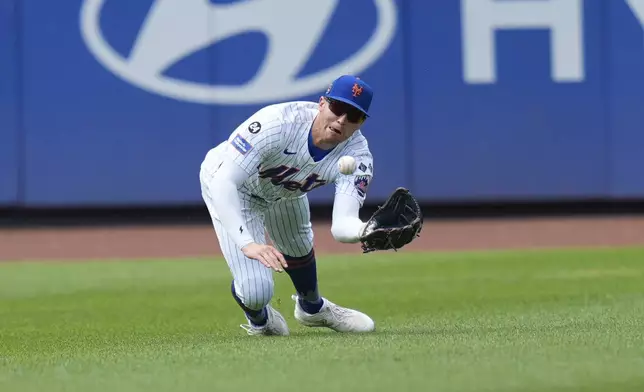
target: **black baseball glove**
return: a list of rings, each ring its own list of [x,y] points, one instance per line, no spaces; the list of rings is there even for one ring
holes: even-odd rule
[[[418,237],[423,225],[423,217],[418,202],[410,192],[405,188],[399,187],[392,193],[386,201],[369,219],[360,237],[363,253],[379,250],[399,249],[411,242],[414,238]]]

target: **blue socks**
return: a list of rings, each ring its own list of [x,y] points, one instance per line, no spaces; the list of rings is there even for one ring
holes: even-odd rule
[[[262,326],[266,324],[268,319],[266,308],[262,308],[261,310],[254,310],[249,308],[245,306],[241,300],[237,295],[235,291],[234,284],[234,280],[231,284],[231,292],[234,298],[238,304],[242,309],[253,325],[258,326]]]
[[[317,280],[317,275],[315,255],[313,250],[308,254],[301,257],[284,256],[289,266],[286,270],[298,294],[298,300],[299,304],[306,313],[313,314],[319,312],[323,304],[323,300],[319,294]]]

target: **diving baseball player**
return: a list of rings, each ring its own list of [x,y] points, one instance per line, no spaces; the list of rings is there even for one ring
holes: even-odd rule
[[[362,80],[350,75],[343,75],[334,81],[318,102],[296,101],[269,105],[259,110],[235,129],[228,139],[209,151],[201,166],[200,177],[202,196],[211,216],[216,234],[233,278],[231,286],[232,295],[244,312],[249,324],[241,326],[251,335],[289,335],[289,329],[283,316],[269,304],[274,292],[273,271],[288,273],[296,291],[294,316],[301,324],[312,327],[327,327],[340,332],[369,332],[375,329],[374,321],[364,313],[339,306],[321,296],[318,287],[314,241],[307,192],[324,185],[335,184],[331,233],[338,242],[357,243],[366,224],[358,217],[374,172],[372,156],[365,138],[359,129],[366,119],[373,94],[372,88]],[[346,175],[339,172],[338,161],[342,156],[352,156],[356,162],[355,172]],[[267,232],[270,243],[264,238]]]

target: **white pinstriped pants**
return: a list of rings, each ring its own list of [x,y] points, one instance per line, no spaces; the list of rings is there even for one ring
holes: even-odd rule
[[[294,199],[283,199],[268,206],[265,201],[240,193],[240,200],[242,216],[256,243],[267,244],[266,234],[277,249],[283,254],[294,257],[306,256],[312,249],[314,236],[310,219],[310,213],[307,195]],[[213,224],[221,249],[234,279],[235,292],[246,307],[255,310],[259,310],[269,303],[274,293],[273,271],[263,265],[259,261],[247,258],[240,249],[229,237],[223,226],[217,218],[210,201],[211,195],[207,186],[202,183],[202,196],[211,216]]]

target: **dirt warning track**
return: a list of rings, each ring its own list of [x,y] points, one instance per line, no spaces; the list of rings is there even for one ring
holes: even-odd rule
[[[215,233],[210,225],[173,225],[169,226],[130,226],[17,229],[13,228],[0,229],[0,261],[43,260],[74,260],[140,258],[164,258],[218,256],[220,252]],[[644,246],[644,217],[618,217],[596,217],[491,219],[430,220],[426,222],[420,237],[403,251],[439,251],[571,247]],[[360,254],[359,244],[341,244],[332,239],[328,222],[314,222],[316,253],[321,254],[339,253]]]

